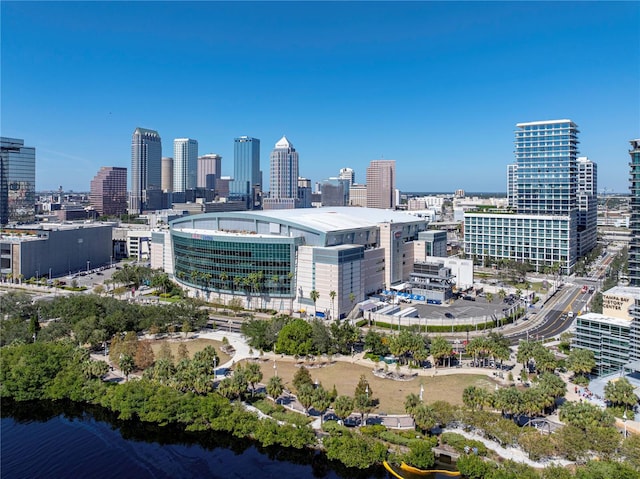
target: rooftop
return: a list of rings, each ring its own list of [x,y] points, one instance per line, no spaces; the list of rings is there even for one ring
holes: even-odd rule
[[[576,322],[578,319],[587,321],[591,321],[626,327],[629,327],[632,321],[619,318],[614,318],[606,316],[602,314],[596,313],[586,313],[576,317]]]
[[[640,287],[628,286],[616,286],[602,293],[605,295],[615,295],[627,297],[635,299],[640,299]]]

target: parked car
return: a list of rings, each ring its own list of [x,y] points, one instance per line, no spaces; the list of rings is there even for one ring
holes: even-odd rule
[[[468,295],[464,295],[466,296],[463,296],[463,300],[470,301],[475,301],[476,299],[472,296]]]

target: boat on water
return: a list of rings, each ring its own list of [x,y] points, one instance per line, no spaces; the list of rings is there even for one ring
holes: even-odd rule
[[[442,469],[425,470],[419,469],[402,462],[400,466],[390,464],[386,461],[382,461],[385,469],[398,479],[413,479],[424,478],[428,476],[432,477],[438,474],[454,477],[458,477],[461,475],[459,471],[440,470]]]

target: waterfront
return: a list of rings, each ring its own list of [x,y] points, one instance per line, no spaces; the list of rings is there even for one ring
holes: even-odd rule
[[[3,401],[1,427],[1,478],[27,478],[109,477],[142,479],[149,478],[246,478],[255,477],[272,478],[286,476],[293,478],[321,478],[334,479],[352,477],[366,478],[387,477],[382,468],[360,474],[353,470],[339,470],[339,465],[331,463],[322,455],[315,452],[278,448],[261,448],[248,441],[217,433],[190,433],[171,426],[161,427],[133,421],[118,421],[107,411],[97,408],[84,408],[71,404],[34,403],[18,404]]]

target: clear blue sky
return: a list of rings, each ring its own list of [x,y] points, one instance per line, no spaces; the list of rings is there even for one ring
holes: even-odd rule
[[[264,179],[268,184],[269,152],[284,133],[300,154],[300,175],[316,181],[336,175],[341,167],[354,167],[357,181],[364,183],[368,161],[381,158],[397,160],[397,186],[404,191],[505,191],[506,164],[513,162],[513,132],[517,122],[568,118],[580,125],[581,154],[599,163],[599,190],[628,191],[628,140],[640,137],[640,3],[636,2],[520,2],[298,3],[46,2],[42,3],[1,1],[1,134],[24,139],[26,144],[37,148],[37,189],[86,190],[100,166],[130,166],[130,140],[136,126],[158,130],[162,138],[164,155],[173,156],[173,138],[190,137],[199,140],[199,154],[214,152],[223,155],[223,174],[233,174],[233,137],[247,135],[261,138]]]

